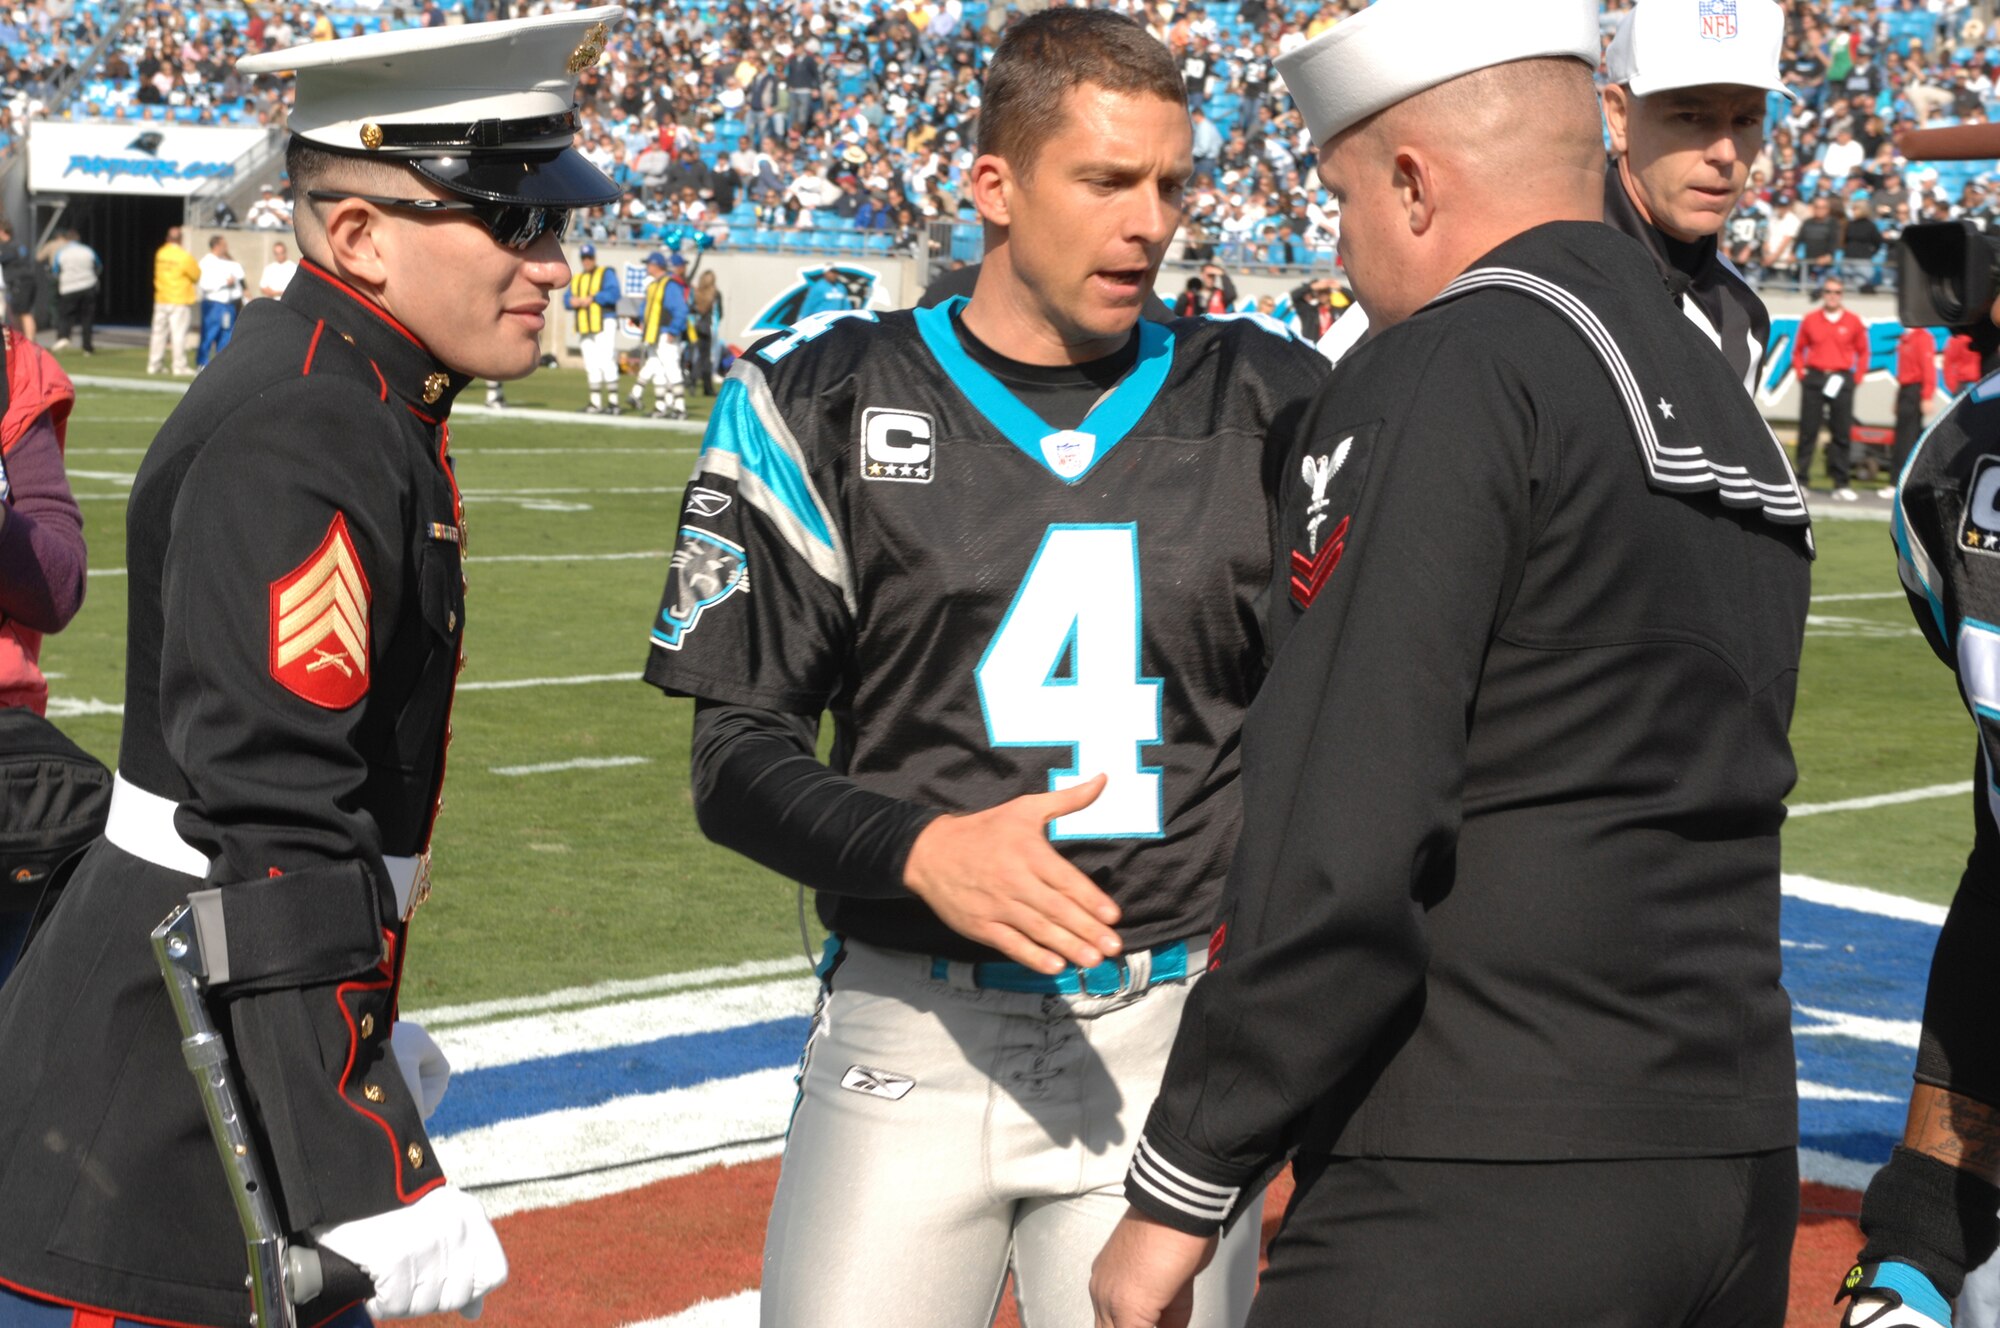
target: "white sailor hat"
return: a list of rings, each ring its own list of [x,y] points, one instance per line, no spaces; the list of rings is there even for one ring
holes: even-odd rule
[[[623,191],[572,146],[579,119],[573,102],[577,75],[597,62],[622,7],[612,5],[530,18],[382,32],[247,56],[236,67],[247,75],[296,71],[295,105],[287,121],[290,131],[315,146],[347,155],[397,159],[453,194],[478,199],[557,207],[585,207],[615,202]]]
[[[1705,85],[1732,85],[1776,91],[1798,100],[1783,83],[1780,71],[1786,16],[1775,0],[1645,0],[1623,15],[1606,55],[1607,81],[1628,86],[1634,95],[1644,96],[1663,91]]]
[[[1535,57],[1573,57],[1595,68],[1600,50],[1598,0],[1381,0],[1275,62],[1317,146],[1374,114],[1430,88],[1487,67]]]

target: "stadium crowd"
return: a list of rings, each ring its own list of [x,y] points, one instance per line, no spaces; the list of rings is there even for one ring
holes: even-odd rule
[[[938,223],[972,221],[962,190],[979,103],[978,75],[1015,5],[985,0],[822,0],[636,0],[598,65],[582,80],[583,148],[630,191],[622,205],[582,218],[582,236],[652,244],[703,231],[725,244],[899,250],[937,244]],[[1785,72],[1800,101],[1772,98],[1768,144],[1726,238],[1730,257],[1755,280],[1808,284],[1835,270],[1863,291],[1885,283],[1896,236],[1908,222],[1965,216],[1985,227],[2000,210],[2000,162],[1914,167],[1896,154],[1896,128],[1982,120],[2000,109],[2000,33],[1988,32],[1970,0],[1790,0]],[[494,0],[335,3],[329,6],[147,3],[118,10],[94,0],[24,0],[0,11],[0,155],[34,116],[155,122],[284,124],[289,87],[283,78],[247,79],[232,67],[240,54],[381,28],[474,21],[502,14]],[[1114,0],[1146,21],[1178,59],[1195,113],[1195,172],[1183,240],[1186,258],[1239,265],[1331,265],[1339,219],[1315,181],[1305,129],[1273,72],[1273,58],[1336,23],[1365,0]],[[953,255],[977,257],[977,228],[965,224]],[[93,68],[75,69],[102,45]]]

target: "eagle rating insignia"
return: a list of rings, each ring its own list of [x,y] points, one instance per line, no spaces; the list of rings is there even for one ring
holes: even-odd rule
[[[364,697],[368,689],[370,588],[343,514],[337,512],[318,548],[296,569],[270,584],[270,675],[290,692],[315,705],[334,710],[345,709]]]

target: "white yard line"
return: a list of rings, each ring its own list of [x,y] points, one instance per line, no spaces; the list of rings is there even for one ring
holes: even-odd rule
[[[570,686],[602,683],[638,681],[642,675],[636,672],[626,673],[547,677],[462,683],[455,688],[458,692],[520,689],[550,686]]]
[[[1810,902],[1880,916],[1941,926],[1947,911],[1944,907],[1865,887],[1836,883],[1796,874],[1786,874],[1781,878],[1784,895]]]
[[[516,419],[602,428],[642,429],[668,433],[700,435],[705,429],[706,421],[665,421],[631,415],[609,416],[585,414],[581,412],[522,407],[510,407],[498,410],[470,401],[458,401],[453,406],[453,419],[499,420]],[[71,375],[71,382],[76,385],[101,389],[180,395],[186,393],[192,378],[128,378],[106,375]]]
[[[572,1055],[649,1042],[663,1037],[725,1031],[749,1025],[810,1016],[817,996],[817,983],[804,973],[754,984],[704,988],[551,1012],[539,1011],[484,1023],[443,1026],[421,1012],[409,1016],[432,1030],[455,1071],[493,1068],[540,1059],[555,1054]]]
[[[1792,819],[1829,813],[1860,810],[1960,796],[1971,793],[1975,786],[1969,781],[1923,787],[1889,793],[1822,803],[1794,805],[1788,808],[1788,818]]]
[[[657,560],[669,556],[662,550],[643,551],[612,553],[550,553],[507,555],[475,555],[467,557],[465,561],[471,564],[600,562]],[[88,577],[121,577],[127,575],[128,569],[121,567],[89,568]]]
[[[405,1016],[434,1029],[453,1024],[471,1023],[508,1016],[627,1000],[673,990],[719,986],[728,983],[807,973],[812,967],[801,955],[634,979],[612,980],[535,995],[405,1011]]]
[[[755,1288],[730,1296],[704,1301],[671,1315],[626,1325],[625,1328],[757,1328],[760,1310],[760,1292]]]
[[[642,756],[620,756],[601,758],[578,758],[562,761],[537,764],[491,767],[489,773],[502,776],[517,777],[569,771],[617,768],[650,764],[653,758]]]
[[[1834,593],[1811,596],[1811,602],[1816,603],[1878,600],[1903,600],[1908,597],[1901,591]]]

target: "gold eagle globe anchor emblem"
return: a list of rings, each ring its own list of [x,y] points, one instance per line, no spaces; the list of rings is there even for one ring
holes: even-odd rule
[[[595,64],[601,55],[608,38],[607,25],[601,22],[587,30],[583,41],[570,56],[566,64],[566,71],[574,76]]]

